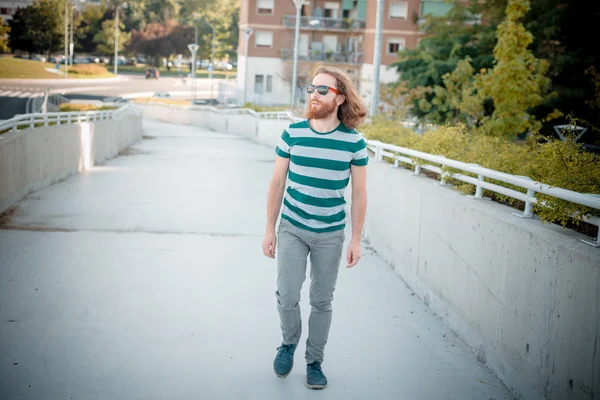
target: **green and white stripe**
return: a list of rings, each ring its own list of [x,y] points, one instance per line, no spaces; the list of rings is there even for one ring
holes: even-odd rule
[[[282,134],[275,152],[281,157],[290,158],[288,178],[289,183],[284,200],[282,217],[301,228],[317,232],[326,232],[345,228],[345,206],[344,193],[350,179],[350,165],[365,166],[368,162],[368,154],[365,140],[355,131],[347,128],[341,123],[333,132],[321,133],[312,130],[307,120],[289,126]]]

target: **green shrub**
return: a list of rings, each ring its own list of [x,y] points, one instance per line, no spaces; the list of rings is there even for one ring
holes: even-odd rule
[[[108,70],[105,66],[97,64],[77,64],[69,67],[69,72],[78,74],[83,75],[104,75],[108,74]]]
[[[518,176],[525,176],[541,183],[582,193],[600,193],[600,156],[586,151],[571,138],[564,141],[556,139],[545,139],[536,134],[531,135],[527,140],[518,142],[499,137],[474,135],[463,126],[444,126],[419,135],[402,126],[398,122],[379,117],[359,128],[367,138],[461,161]],[[586,214],[600,215],[600,211],[538,193],[536,197],[538,202],[534,207],[534,212],[544,221],[560,223],[564,226],[571,222],[578,224]],[[446,181],[465,193],[474,194],[475,186],[454,179]],[[514,206],[521,205],[519,201],[506,196],[484,191],[484,195]],[[502,182],[487,179],[485,180],[523,193],[527,190]],[[436,164],[421,160],[413,160],[418,163]],[[442,172],[458,172],[445,167]],[[460,171],[461,174],[476,177],[476,175]]]
[[[77,112],[90,111],[113,110],[119,107],[113,106],[97,106],[92,104],[76,103],[64,103],[59,106],[60,112]]]

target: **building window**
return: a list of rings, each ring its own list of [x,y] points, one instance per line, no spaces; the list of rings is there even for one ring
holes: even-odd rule
[[[3,15],[11,15],[9,8],[2,7],[1,9],[0,7],[0,14]]]
[[[302,5],[301,10],[301,16],[308,16],[308,5]]]
[[[395,1],[390,3],[390,18],[397,19],[407,19],[408,13],[408,3],[405,1]]]
[[[339,18],[339,10],[340,4],[335,2],[325,2],[324,7],[324,11],[323,16],[327,18]]]
[[[405,48],[405,39],[403,38],[390,38],[392,39],[388,39],[387,44],[388,49],[387,54],[390,55],[394,55],[398,53],[398,51],[406,49]]]
[[[255,75],[254,93],[262,95],[264,92],[264,75]]]
[[[273,43],[273,32],[267,31],[256,31],[255,34],[255,46],[258,47],[263,47],[267,48],[272,47]]]
[[[257,3],[257,14],[262,15],[272,15],[273,13],[274,4],[274,0],[258,0]]]
[[[265,92],[270,93],[272,93],[272,75],[267,75],[266,78],[266,87]]]

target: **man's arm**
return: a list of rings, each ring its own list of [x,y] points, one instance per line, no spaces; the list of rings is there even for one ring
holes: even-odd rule
[[[276,156],[274,171],[269,187],[267,198],[267,221],[263,243],[263,251],[264,255],[271,258],[275,258],[276,239],[275,230],[275,226],[280,210],[286,182],[289,165],[289,158],[285,158],[280,156]]]
[[[360,245],[363,226],[366,213],[367,205],[366,172],[366,166],[359,166],[351,165],[352,193],[351,215],[352,221],[352,237],[348,248],[347,257],[347,268],[351,268],[357,263],[361,256]]]

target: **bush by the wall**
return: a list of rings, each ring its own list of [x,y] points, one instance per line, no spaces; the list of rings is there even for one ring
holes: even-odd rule
[[[92,111],[111,110],[119,108],[114,106],[97,106],[92,104],[76,103],[64,103],[59,106],[60,112],[73,112]]]
[[[553,139],[543,140],[537,135],[531,135],[526,141],[518,142],[498,137],[475,135],[469,132],[462,126],[440,127],[420,135],[394,121],[379,117],[364,125],[359,129],[367,138],[469,163],[474,163],[487,168],[519,176],[525,176],[542,183],[582,193],[591,193],[600,194],[600,156],[586,151],[571,139],[563,141]],[[600,215],[600,211],[562,200],[540,194],[535,195],[539,201],[534,207],[534,211],[543,221],[556,222],[565,225],[572,222],[578,224],[585,215]],[[475,190],[475,186],[456,180],[449,180],[461,191],[472,194]],[[483,191],[485,195],[515,206],[519,202],[505,196]],[[499,181],[492,182],[526,194],[526,190]],[[414,160],[419,163],[435,164],[422,160]],[[465,175],[475,176],[472,174],[460,172]],[[455,171],[443,168],[450,173]],[[413,169],[415,166],[404,166]]]

